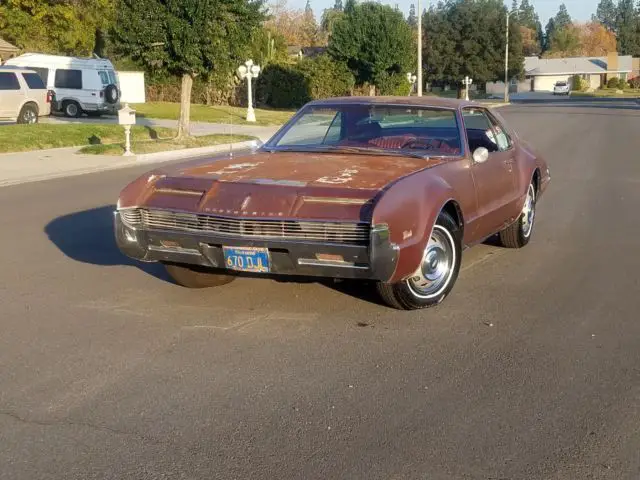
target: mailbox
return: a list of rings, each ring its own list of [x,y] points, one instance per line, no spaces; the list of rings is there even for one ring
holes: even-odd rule
[[[129,125],[135,125],[136,121],[135,115],[136,111],[132,109],[126,104],[123,108],[118,111],[118,123],[125,126]]]

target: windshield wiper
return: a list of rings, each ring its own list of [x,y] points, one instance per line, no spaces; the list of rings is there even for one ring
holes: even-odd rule
[[[365,147],[347,146],[323,145],[321,146],[307,146],[295,147],[291,149],[285,147],[283,150],[291,151],[295,151],[327,153],[346,153],[365,154],[387,156],[402,156],[414,158],[425,159],[439,156],[422,153],[412,152],[405,150],[388,150],[377,148]]]

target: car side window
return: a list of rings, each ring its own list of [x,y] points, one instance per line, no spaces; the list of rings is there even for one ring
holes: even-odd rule
[[[500,151],[505,151],[510,149],[512,145],[511,139],[505,129],[495,117],[495,116],[488,112],[488,117],[495,133],[496,142]]]
[[[55,71],[55,82],[54,84],[56,88],[71,89],[82,89],[82,70],[76,70],[60,69]]]
[[[45,85],[42,80],[40,76],[36,73],[23,73],[22,75],[29,88],[33,90],[42,90],[46,89]]]
[[[15,74],[11,72],[0,72],[0,90],[20,90],[20,84]]]
[[[341,140],[342,136],[342,113],[338,112],[334,118],[328,130],[322,143],[330,145],[333,144],[337,144]]]
[[[493,126],[485,110],[481,108],[469,107],[462,110],[463,120],[468,139],[470,152],[474,152],[478,148],[483,147],[487,149],[490,153],[500,151],[500,149]]]

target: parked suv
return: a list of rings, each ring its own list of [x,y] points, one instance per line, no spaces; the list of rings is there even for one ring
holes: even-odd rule
[[[569,96],[571,91],[569,83],[565,81],[559,81],[554,85],[554,89],[553,94],[556,95],[565,95]]]
[[[51,106],[53,99],[53,92],[48,90],[36,71],[12,67],[0,66],[0,118],[14,120],[22,124],[33,124],[38,122],[39,117],[49,115],[51,111]]]
[[[26,53],[7,60],[6,65],[18,66],[31,69],[38,73],[47,87],[55,93],[56,100],[53,106],[53,111],[60,111],[68,117],[78,117],[85,113],[91,116],[97,116],[107,113],[115,113],[119,107],[120,93],[119,81],[113,65],[109,60],[100,58],[80,58],[30,53]]]

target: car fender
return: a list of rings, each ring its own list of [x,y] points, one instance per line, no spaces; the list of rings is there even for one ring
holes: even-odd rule
[[[545,189],[549,176],[549,170],[546,162],[540,154],[526,142],[521,142],[521,146],[519,154],[518,164],[517,187],[523,201],[529,185],[533,180],[536,169],[539,173],[539,183],[538,188],[540,194]]]
[[[427,243],[434,225],[441,210],[447,202],[456,198],[454,190],[443,178],[424,171],[417,174],[406,177],[395,183],[384,192],[375,205],[372,218],[372,225],[388,225],[391,243],[397,246],[399,251],[399,256],[394,273],[388,281],[392,283],[403,280],[414,273],[420,264]]]

